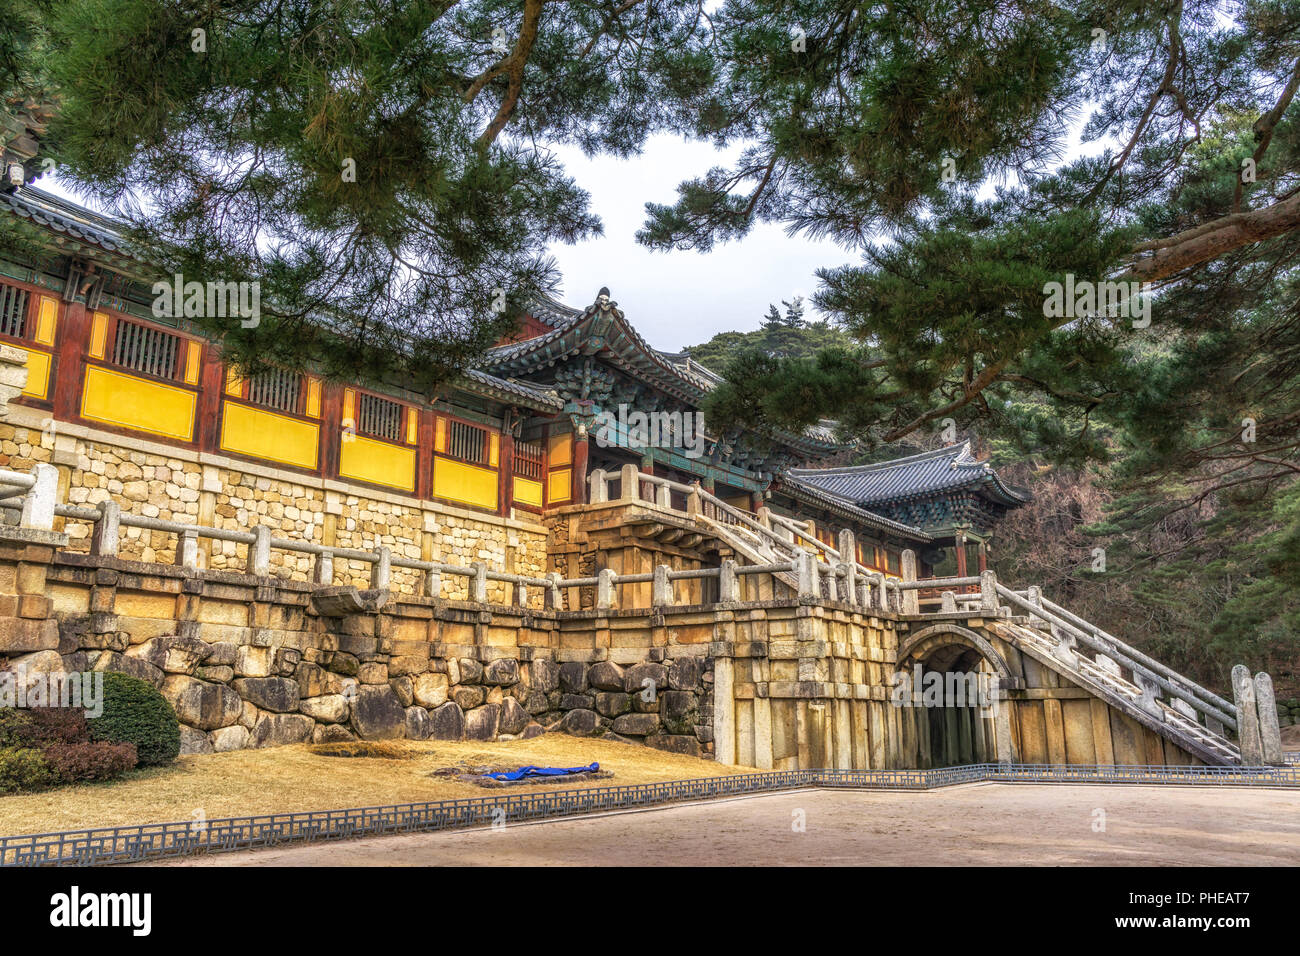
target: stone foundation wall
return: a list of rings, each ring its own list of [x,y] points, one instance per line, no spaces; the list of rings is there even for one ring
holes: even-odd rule
[[[643,614],[623,612],[616,622],[587,613],[528,611],[466,602],[434,600],[343,586],[320,588],[294,581],[91,556],[62,548],[58,540],[37,542],[0,536],[0,590],[9,589],[30,620],[0,622],[0,665],[22,672],[108,670],[132,674],[158,687],[182,719],[184,753],[354,739],[515,739],[552,731],[625,740],[704,757],[712,748],[712,667],[705,642],[653,647],[652,622]]]

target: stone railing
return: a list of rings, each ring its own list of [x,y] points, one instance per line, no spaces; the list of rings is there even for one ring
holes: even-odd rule
[[[111,499],[90,507],[57,503],[57,468],[37,463],[29,474],[0,469],[0,510],[17,517],[18,528],[52,531],[56,517],[90,525],[90,555],[100,557],[118,558],[122,528],[136,528],[176,536],[176,566],[199,570],[202,539],[231,542],[246,546],[245,572],[262,578],[271,575],[273,549],[313,556],[312,583],[322,587],[333,586],[335,561],[354,561],[371,565],[369,588],[380,590],[389,588],[394,567],[421,574],[420,596],[440,599],[445,576],[468,579],[468,601],[488,604],[488,582],[505,584],[506,607],[563,609],[566,589],[594,587],[596,610],[615,610],[621,605],[619,588],[651,584],[651,608],[675,605],[674,581],[708,578],[717,581],[718,603],[734,603],[741,600],[740,578],[749,575],[802,575],[813,583],[819,569],[805,562],[777,561],[764,564],[741,565],[724,560],[719,567],[679,571],[662,564],[651,573],[620,574],[605,568],[592,577],[565,578],[555,572],[541,578],[495,571],[482,562],[459,565],[395,556],[386,545],[370,550],[324,546],[307,541],[275,537],[268,526],[256,525],[246,532],[129,514]],[[815,594],[815,582],[800,590],[805,597]]]

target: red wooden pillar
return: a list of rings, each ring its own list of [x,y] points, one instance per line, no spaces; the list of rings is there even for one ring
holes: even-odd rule
[[[225,385],[224,367],[218,350],[212,343],[204,342],[202,346],[198,399],[198,416],[195,439],[199,450],[207,452],[218,451],[220,422]]]
[[[79,414],[83,371],[83,358],[86,353],[90,336],[90,317],[83,302],[65,302],[62,319],[58,324],[57,355],[51,392],[55,420],[73,421]]]
[[[434,438],[436,425],[434,412],[430,407],[418,409],[419,421],[417,437],[416,496],[428,500],[432,494]]]
[[[588,439],[584,431],[581,436],[575,433],[573,447],[573,455],[571,481],[571,504],[584,504],[588,502],[587,468],[589,457]]]
[[[988,551],[986,542],[979,542],[978,560],[979,570],[982,573],[988,569]]]
[[[967,574],[967,561],[965,549],[965,536],[959,531],[956,536],[956,551],[957,577],[965,577]]]
[[[508,515],[512,504],[515,442],[512,434],[506,430],[501,433],[498,467],[499,467],[499,514]]]

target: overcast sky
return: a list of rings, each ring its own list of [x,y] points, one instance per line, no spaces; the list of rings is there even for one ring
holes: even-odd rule
[[[633,238],[645,220],[645,202],[674,203],[678,182],[701,174],[714,165],[726,165],[730,155],[716,152],[711,144],[658,136],[649,141],[643,155],[627,161],[608,157],[589,159],[576,149],[556,150],[569,172],[591,195],[591,207],[604,223],[605,236],[573,245],[557,245],[551,249],[563,274],[561,301],[580,308],[593,302],[601,285],[607,285],[630,321],[655,347],[671,351],[703,343],[715,333],[728,330],[748,331],[760,327],[769,304],[811,294],[817,287],[816,268],[857,261],[857,255],[832,243],[787,237],[780,225],[758,225],[745,239],[715,246],[712,252],[652,252]]]

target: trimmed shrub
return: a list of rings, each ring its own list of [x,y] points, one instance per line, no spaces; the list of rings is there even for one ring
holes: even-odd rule
[[[150,766],[171,763],[180,753],[180,724],[172,706],[153,686],[140,679],[116,672],[106,672],[104,676],[102,716],[87,720],[92,740],[135,744],[139,765]]]
[[[43,750],[43,755],[58,783],[67,783],[106,780],[116,778],[137,765],[137,754],[135,745],[131,743],[86,742],[82,743],[52,743]]]
[[[40,751],[31,748],[17,747],[7,747],[0,750],[0,793],[10,793],[39,790],[49,786],[56,782],[56,778],[49,764]]]
[[[25,745],[44,750],[51,745],[64,744],[90,743],[90,736],[86,718],[83,710],[79,708],[53,707],[30,708],[29,742]]]
[[[12,707],[2,707],[0,711],[0,749],[31,747],[30,742],[32,738],[31,718],[30,711],[22,710]]]

